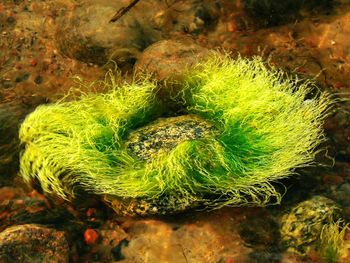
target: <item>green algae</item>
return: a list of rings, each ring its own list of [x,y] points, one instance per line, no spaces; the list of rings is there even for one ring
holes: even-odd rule
[[[181,142],[169,151],[162,151],[155,154],[147,162],[129,152],[125,146],[128,135],[135,129],[145,126],[160,116],[167,114],[167,104],[157,96],[162,90],[155,83],[145,80],[130,84],[105,83],[108,92],[101,94],[86,94],[73,101],[59,101],[53,104],[40,106],[25,119],[20,129],[20,139],[25,148],[21,155],[20,173],[27,182],[36,179],[40,182],[44,192],[54,194],[66,199],[74,198],[76,186],[98,195],[106,195],[122,199],[155,200],[167,197],[178,199],[180,204],[197,203],[209,208],[214,208],[226,205],[265,205],[272,202],[280,203],[281,195],[271,183],[279,179],[293,174],[295,168],[309,165],[313,162],[316,152],[316,147],[325,140],[322,130],[322,125],[331,102],[329,94],[321,92],[309,99],[309,93],[315,89],[313,83],[285,77],[282,72],[274,68],[267,68],[261,58],[232,60],[226,56],[213,55],[207,62],[200,64],[189,72],[182,85],[182,89],[170,98],[181,108],[181,112],[196,115],[210,122],[219,132],[209,137],[192,139]]]
[[[325,225],[322,229],[318,246],[318,250],[321,255],[321,261],[325,263],[338,263],[345,262],[344,258],[348,255],[348,250],[350,247],[349,242],[345,241],[345,236],[346,232],[350,230],[349,224],[345,224],[340,219],[338,221]]]

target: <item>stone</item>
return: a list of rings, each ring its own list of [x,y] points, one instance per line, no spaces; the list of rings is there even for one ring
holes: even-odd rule
[[[130,2],[129,0],[113,1],[104,0],[100,1],[89,0],[79,4],[64,16],[60,20],[57,27],[56,38],[59,48],[64,55],[85,62],[99,65],[103,65],[110,60],[114,61],[119,65],[126,63],[133,64],[144,49],[153,43],[162,39],[168,39],[173,35],[179,33],[183,33],[195,35],[214,29],[219,17],[220,5],[208,0],[204,1],[174,1],[171,4],[166,1],[148,0],[139,2],[118,20],[114,22],[109,21],[119,9],[127,7]]]
[[[194,43],[191,39],[185,38],[179,38],[181,39],[165,40],[157,42],[146,49],[139,58],[134,68],[135,72],[148,74],[159,81],[180,81],[189,69],[199,62],[204,59],[210,54],[209,50]]]
[[[181,142],[200,138],[209,137],[215,134],[217,131],[213,125],[195,115],[184,115],[175,117],[161,118],[149,124],[130,133],[127,139],[126,148],[133,154],[137,156],[144,161],[150,161],[152,157],[160,152],[168,152],[177,146]]]
[[[289,251],[296,252],[303,254],[307,252],[314,242],[318,240],[324,225],[337,221],[341,216],[341,209],[334,201],[323,196],[315,196],[310,199],[302,202],[294,206],[289,213],[283,214],[281,221],[281,226],[280,231],[282,243]]]
[[[161,118],[143,127],[131,132],[126,140],[125,146],[131,154],[136,155],[140,160],[148,162],[152,160],[152,156],[155,155],[161,151],[165,152],[169,152],[181,142],[201,138],[209,137],[215,135],[218,131],[212,124],[194,115],[184,115],[175,117]],[[163,214],[180,212],[198,206],[198,202],[188,203],[181,202],[181,198],[173,196],[168,196],[164,195],[154,200],[141,200],[133,198],[119,198],[111,196],[105,196],[104,199],[114,210],[117,214],[124,215],[142,215]]]
[[[160,39],[160,32],[152,27],[152,23],[144,13],[157,12],[158,5],[150,6],[150,3],[140,3],[136,5],[125,15],[117,21],[112,23],[109,21],[112,17],[119,9],[128,5],[130,1],[125,0],[119,1],[94,1],[90,0],[80,4],[60,20],[56,35],[58,46],[62,53],[69,57],[85,62],[99,65],[103,65],[110,60],[114,61],[118,64],[129,63],[133,64],[136,59],[142,50],[152,43]]]
[[[57,262],[63,263],[68,262],[69,256],[69,247],[63,232],[53,229],[44,227],[40,225],[30,224],[21,225],[10,227],[0,233],[0,262],[9,263],[21,262],[25,263],[48,262]]]

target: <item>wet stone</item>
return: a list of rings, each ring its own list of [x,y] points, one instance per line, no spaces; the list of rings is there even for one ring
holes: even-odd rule
[[[191,115],[184,115],[182,116],[172,117],[159,119],[148,125],[131,132],[126,141],[125,147],[129,150],[130,153],[136,155],[141,161],[150,162],[153,158],[159,154],[165,154],[169,152],[182,142],[215,136],[219,132],[213,125],[197,116]],[[198,202],[182,202],[183,198],[180,195],[174,196],[163,195],[155,199],[148,200],[132,198],[119,198],[112,196],[105,196],[105,200],[114,210],[117,214],[133,216],[138,215],[145,216],[143,215],[164,214],[175,213],[199,206]]]
[[[176,147],[180,142],[208,137],[214,134],[216,130],[214,126],[194,115],[186,115],[184,116],[174,117],[159,119],[154,122],[131,133],[127,139],[126,148],[132,153],[138,156],[142,161],[151,161],[153,156],[163,152],[168,152]]]
[[[39,75],[35,77],[34,82],[39,85],[40,84],[43,82],[43,77],[40,75]]]
[[[103,65],[110,60],[114,61],[118,64],[129,63],[133,64],[140,52],[152,43],[160,39],[160,32],[152,28],[144,12],[149,14],[151,10],[150,4],[141,3],[135,6],[131,11],[116,22],[112,23],[109,21],[112,17],[119,9],[128,5],[129,1],[85,1],[78,6],[64,17],[60,20],[56,36],[58,46],[62,53],[69,57],[88,63]],[[159,5],[157,5],[151,9],[155,12]]]
[[[69,252],[68,244],[63,232],[37,225],[31,224],[19,225],[8,228],[0,233],[0,262],[9,263],[21,262],[25,263],[54,262],[68,262]]]
[[[310,199],[302,202],[293,207],[290,212],[284,215],[281,220],[281,225],[280,232],[283,245],[291,251],[303,254],[307,252],[314,241],[318,240],[324,225],[337,221],[341,216],[341,210],[336,203],[332,200],[322,196],[315,196]]]
[[[210,54],[209,50],[194,43],[191,39],[185,38],[180,38],[182,39],[160,41],[150,46],[142,53],[134,67],[135,71],[152,75],[155,78],[160,81],[166,80],[169,81],[180,81],[188,70],[200,61],[206,58]]]

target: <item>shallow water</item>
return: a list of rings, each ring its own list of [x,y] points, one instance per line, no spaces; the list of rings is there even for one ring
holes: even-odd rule
[[[321,229],[311,233],[303,229],[329,213],[347,223],[350,219],[350,77],[350,2],[345,0],[323,1],[285,1],[284,5],[275,1],[222,0],[215,1],[141,0],[118,21],[112,23],[108,22],[120,8],[128,5],[131,1],[48,0],[3,0],[0,4],[0,229],[0,262],[238,262],[349,262],[349,232],[345,232],[343,248],[335,261],[330,261],[312,238],[313,234],[318,239]],[[104,79],[106,72],[118,65],[123,81],[132,79],[133,70],[153,72],[155,78],[161,81],[170,76],[179,81],[186,65],[192,65],[207,54],[208,49],[225,49],[234,58],[239,53],[242,57],[263,56],[266,61],[290,74],[296,74],[301,78],[314,79],[319,89],[334,93],[338,100],[324,127],[327,138],[314,166],[295,170],[299,174],[275,183],[275,187],[282,192],[286,191],[281,204],[264,207],[226,207],[212,211],[188,211],[174,215],[131,218],[118,215],[99,198],[80,191],[76,200],[69,202],[42,193],[37,181],[28,186],[19,175],[19,153],[24,147],[19,145],[18,130],[23,119],[39,105],[54,102],[63,97],[71,87],[75,87],[71,94],[93,89],[77,81],[82,78],[86,83]],[[176,44],[160,44],[159,40],[176,40]],[[341,207],[339,213],[332,210],[333,205]],[[282,231],[283,227],[290,230],[290,236]],[[159,46],[155,49],[147,48],[154,43]],[[328,197],[324,202],[314,196]],[[10,228],[19,225],[19,232]],[[310,203],[304,200],[317,200]],[[29,251],[25,256],[23,250]]]

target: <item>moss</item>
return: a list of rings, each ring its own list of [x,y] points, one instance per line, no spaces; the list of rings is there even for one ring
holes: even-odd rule
[[[328,224],[324,226],[321,233],[318,248],[318,252],[319,250],[321,256],[322,262],[327,263],[335,263],[346,262],[341,259],[348,255],[348,250],[350,247],[345,241],[345,237],[346,231],[349,231],[349,225],[347,224],[344,225],[342,221],[338,220],[339,221]]]
[[[268,69],[260,58],[232,60],[226,56],[213,55],[206,63],[199,65],[188,74],[179,93],[171,98],[181,107],[181,112],[196,115],[209,121],[220,132],[209,137],[189,139],[178,144],[170,151],[160,151],[149,160],[145,161],[129,152],[125,146],[127,137],[133,130],[146,125],[161,115],[166,115],[167,108],[156,95],[160,92],[155,83],[144,80],[140,83],[124,84],[120,85],[113,81],[105,84],[110,91],[104,94],[88,94],[69,102],[62,101],[49,105],[41,106],[26,118],[20,129],[20,140],[25,146],[21,159],[21,174],[26,181],[38,178],[44,191],[48,193],[54,193],[66,199],[74,197],[76,186],[82,187],[88,192],[125,199],[133,198],[152,201],[170,197],[177,199],[180,207],[193,203],[212,208],[224,205],[265,205],[271,202],[279,203],[282,195],[277,192],[271,183],[281,178],[291,175],[295,168],[308,165],[314,160],[316,145],[325,140],[321,127],[331,101],[327,93],[319,93],[312,98],[306,98],[314,88],[313,83],[284,78],[283,73],[274,68]]]

